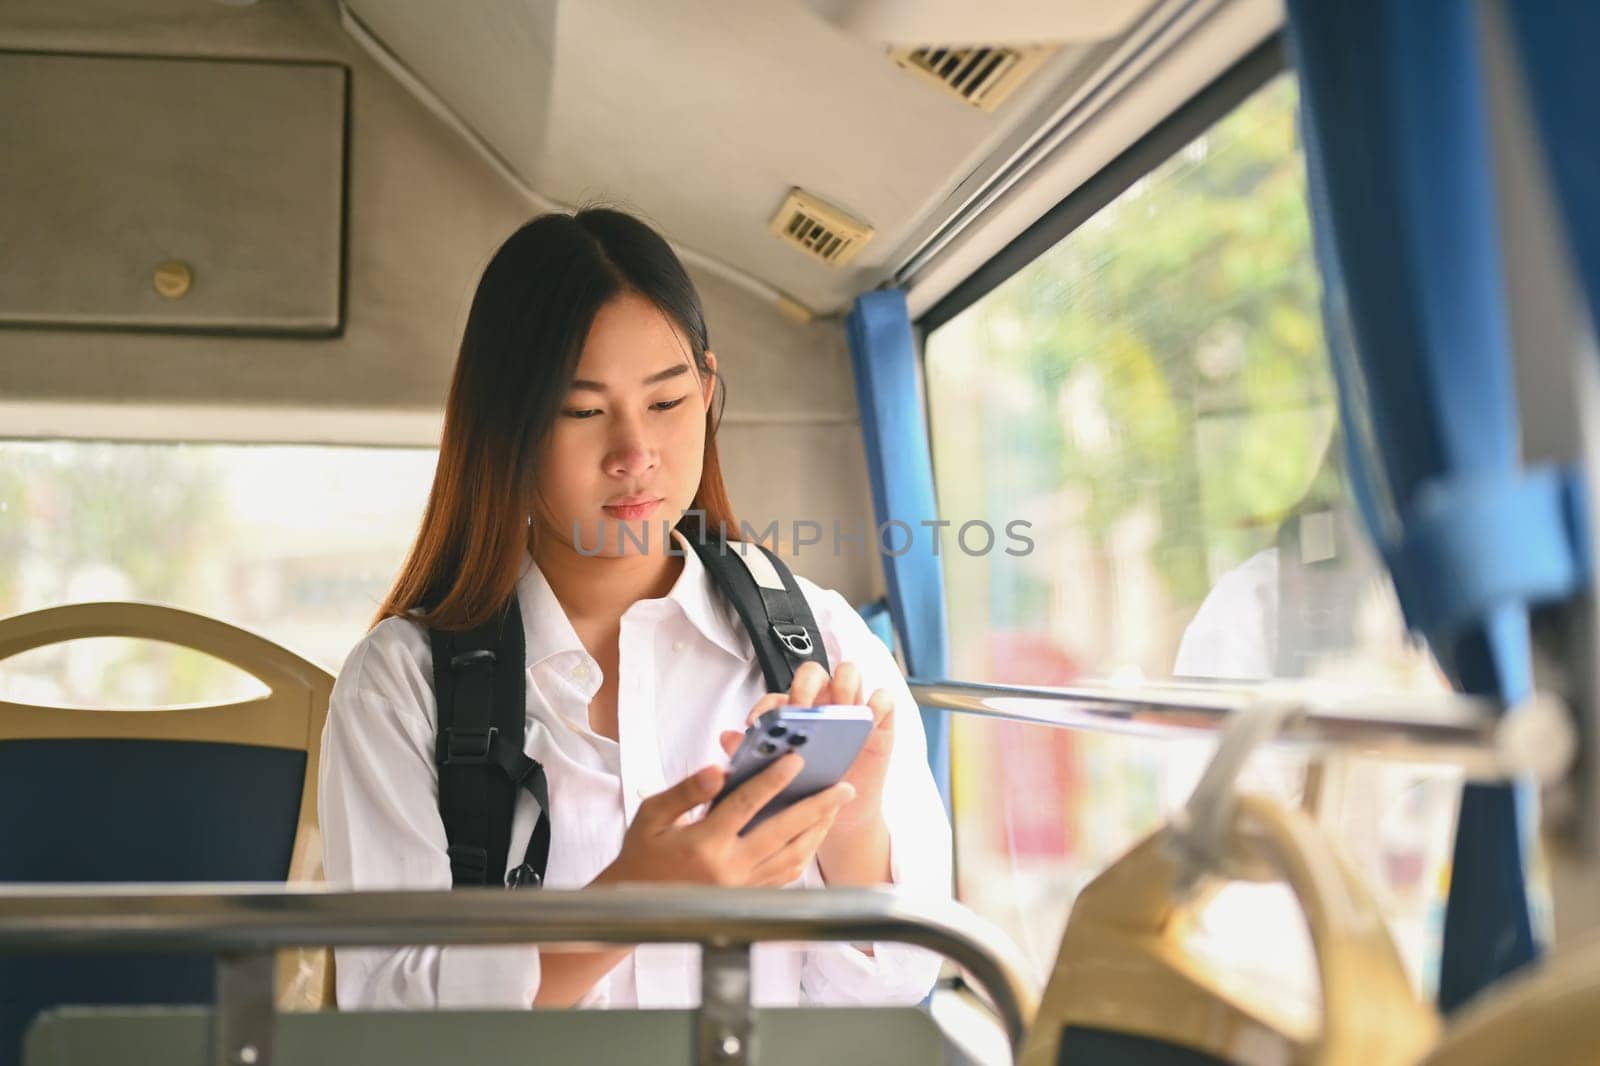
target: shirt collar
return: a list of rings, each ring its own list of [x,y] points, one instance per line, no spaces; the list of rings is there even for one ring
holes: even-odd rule
[[[714,587],[710,574],[698,554],[679,531],[674,529],[671,535],[684,555],[683,569],[668,595],[668,599],[676,602],[692,625],[710,641],[740,660],[749,661],[753,656],[753,649],[746,634],[733,609]]]
[[[587,652],[543,573],[525,550],[523,575],[518,580],[517,591],[523,622],[525,646],[525,666],[530,669],[558,655],[575,652],[587,657]]]
[[[683,558],[683,569],[664,599],[640,603],[674,603],[687,619],[708,640],[740,660],[749,661],[754,652],[732,608],[714,588],[710,575],[700,558],[681,533],[673,529],[672,536]],[[530,668],[565,652],[588,654],[548,581],[529,555],[524,551],[524,569],[517,586],[524,626],[526,666]]]

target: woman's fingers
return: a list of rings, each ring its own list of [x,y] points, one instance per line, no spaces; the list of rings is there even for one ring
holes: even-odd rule
[[[842,662],[831,677],[821,665],[814,662],[806,662],[795,672],[788,694],[768,694],[759,701],[749,717],[751,723],[761,714],[777,706],[788,705],[809,707],[822,704],[859,705],[862,701],[862,683],[859,670],[854,663]]]
[[[791,840],[776,852],[755,866],[751,874],[752,885],[779,887],[790,884],[801,876],[831,829],[837,812],[835,810]]]
[[[760,863],[787,843],[822,821],[831,821],[834,815],[855,796],[855,789],[851,784],[841,782],[795,803],[765,820],[746,834],[741,846],[754,862]]]
[[[839,664],[832,677],[824,697],[820,702],[838,705],[857,705],[861,703],[862,693],[862,684],[858,668],[852,662],[844,662]]]
[[[753,725],[760,716],[770,710],[786,705],[790,699],[788,693],[777,692],[768,693],[759,699],[747,718],[747,725]]]
[[[791,752],[781,757],[734,790],[729,796],[710,811],[702,823],[709,831],[736,834],[772,799],[778,795],[798,774],[803,765],[803,758]]]
[[[894,701],[889,690],[881,689],[874,692],[867,704],[873,714],[874,727],[845,775],[847,779],[870,792],[886,773],[894,746]]]
[[[719,736],[719,743],[727,755],[731,758],[737,750],[742,741],[745,734],[737,731],[722,731]]]
[[[863,703],[863,685],[859,670],[852,662],[841,662],[831,677],[819,663],[806,662],[794,673],[788,693],[768,693],[759,699],[747,717],[747,724],[754,724],[761,715],[775,708],[787,705],[808,707],[820,705],[859,705]]]
[[[795,671],[788,694],[787,704],[808,707],[816,705],[818,695],[828,686],[829,676],[826,670],[816,662],[809,661],[804,663]]]
[[[881,750],[892,750],[894,735],[894,706],[893,697],[887,689],[879,689],[872,695],[867,704],[872,711],[874,719],[874,729],[868,740],[869,745]]]
[[[674,824],[681,815],[714,797],[722,785],[726,773],[719,767],[708,765],[665,791],[646,798],[640,804],[634,822],[648,829],[664,829]]]

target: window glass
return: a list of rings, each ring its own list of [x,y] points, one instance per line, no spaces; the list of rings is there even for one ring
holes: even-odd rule
[[[1121,679],[1317,677],[1351,687],[1429,691],[1443,686],[1429,655],[1406,636],[1392,588],[1363,533],[1347,492],[1333,384],[1322,332],[1291,77],[1280,76],[1001,286],[927,337],[926,364],[937,486],[944,516],[981,517],[996,527],[1024,521],[1034,548],[1024,553],[944,553],[954,677],[1054,686],[1082,678]],[[1045,972],[1073,897],[1085,882],[1186,798],[1211,747],[1208,740],[1095,735],[957,716],[953,726],[960,895],[1016,935]],[[1338,773],[1346,800],[1325,806],[1341,843],[1380,895],[1420,986],[1431,983],[1457,785],[1452,776],[1391,765],[1353,764]],[[1296,801],[1305,767],[1274,751],[1253,764],[1246,784]],[[1283,932],[1263,923],[1250,935],[1218,936],[1245,970],[1270,957]]]
[[[0,441],[0,617],[61,604],[108,600],[136,600],[168,604],[249,628],[335,672],[367,628],[414,538],[437,458],[432,449],[138,443]],[[259,683],[221,661],[149,640],[75,640],[0,662],[0,697],[47,705],[136,707],[234,699],[261,691]]]

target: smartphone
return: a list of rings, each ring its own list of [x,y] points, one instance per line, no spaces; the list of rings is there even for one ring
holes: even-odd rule
[[[870,707],[847,705],[826,705],[814,707],[786,706],[767,711],[749,728],[731,760],[725,787],[712,802],[713,807],[790,750],[801,755],[805,762],[799,774],[746,824],[740,835],[783,809],[838,782],[853,762],[875,726]]]

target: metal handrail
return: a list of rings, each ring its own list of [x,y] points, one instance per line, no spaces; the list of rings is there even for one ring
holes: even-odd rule
[[[1494,779],[1530,774],[1548,782],[1565,774],[1577,747],[1571,718],[1555,699],[1533,698],[1509,715],[1496,701],[1451,693],[1353,694],[1311,682],[1219,683],[1088,683],[1067,687],[1038,687],[951,681],[910,680],[913,699],[924,708],[1073,729],[1161,736],[1217,732],[1242,709],[1264,703],[1289,704],[1295,709],[1275,740],[1316,749],[1333,749],[1417,762],[1444,762],[1461,767],[1469,776]]]
[[[575,890],[340,891],[326,886],[177,885],[67,886],[10,886],[0,893],[0,953],[153,950],[238,954],[267,952],[288,947],[444,945],[527,943],[605,944],[694,943],[716,947],[772,941],[899,942],[931,950],[960,965],[993,1008],[1017,1052],[1037,1008],[1038,990],[1016,948],[990,924],[954,901],[912,898],[887,889],[723,889],[698,886],[620,885]]]

